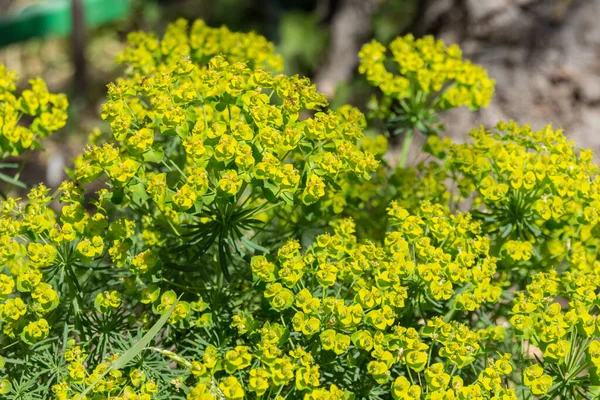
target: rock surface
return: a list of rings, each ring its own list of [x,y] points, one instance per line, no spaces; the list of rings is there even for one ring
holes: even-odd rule
[[[555,128],[562,127],[578,146],[594,148],[596,155],[596,161],[600,160],[600,0],[431,0],[423,16],[423,32],[430,32],[450,43],[459,43],[463,48],[466,56],[483,65],[497,82],[496,96],[489,108],[473,113],[465,109],[453,110],[444,116],[449,135],[460,141],[470,129],[479,124],[489,126],[501,119],[507,120],[512,119],[522,124],[530,124],[536,129],[551,123]]]

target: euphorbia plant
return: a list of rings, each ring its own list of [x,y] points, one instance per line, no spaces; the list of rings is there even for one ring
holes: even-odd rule
[[[384,136],[362,137],[368,122],[358,109],[346,105],[332,111],[309,79],[276,73],[281,61],[267,40],[258,36],[177,21],[162,39],[136,32],[119,60],[128,65],[126,76],[111,84],[101,114],[111,128],[108,137],[95,134],[56,194],[41,184],[30,190],[26,200],[7,198],[0,206],[0,392],[4,398],[111,399],[474,399],[580,399],[597,397],[600,356],[598,313],[598,172],[591,152],[580,150],[551,127],[537,131],[511,122],[471,131],[471,141],[460,145],[442,137],[437,113],[456,106],[485,107],[493,92],[493,83],[482,68],[463,60],[459,49],[428,38],[400,37],[390,45],[400,76],[386,71],[383,46],[372,42],[361,50],[361,71],[380,92],[379,114],[392,129],[430,134],[425,147],[428,163],[393,168],[382,159],[388,145]],[[48,112],[64,123],[64,97],[46,94],[39,80],[19,101],[5,93],[2,109],[34,116],[30,130],[38,129]],[[46,108],[24,109],[36,98],[49,96]],[[14,118],[2,126],[2,134],[15,134]],[[10,73],[4,72],[7,91],[14,92]],[[55,200],[61,205],[55,212],[49,205]]]
[[[0,181],[24,188],[25,186],[18,178],[19,173],[12,176],[2,171],[6,169],[18,169],[23,167],[15,162],[5,162],[8,157],[22,155],[26,150],[40,148],[40,141],[61,128],[66,124],[68,103],[65,94],[55,94],[49,93],[45,82],[38,78],[30,80],[31,89],[23,90],[18,96],[16,92],[16,85],[17,75],[12,71],[7,70],[5,66],[0,64]]]
[[[416,39],[411,35],[395,38],[389,45],[392,58],[388,59],[386,47],[375,40],[363,46],[359,53],[360,61],[359,72],[364,74],[368,82],[381,90],[381,96],[375,96],[369,105],[374,118],[382,120],[386,128],[385,133],[396,135],[403,133],[404,137],[399,160],[399,167],[405,167],[414,135],[419,132],[428,136],[440,133],[444,129],[439,120],[439,112],[453,108],[466,106],[473,110],[487,106],[492,98],[495,81],[489,78],[485,69],[463,58],[461,49],[456,45],[447,47],[441,40],[435,40],[432,36]]]
[[[233,262],[231,248],[241,255],[257,249],[247,232],[261,230],[280,207],[310,206],[327,194],[335,193],[351,173],[367,180],[378,165],[374,156],[357,148],[366,120],[356,108],[345,106],[336,111],[321,111],[328,103],[307,78],[276,75],[260,68],[252,69],[245,63],[229,61],[226,53],[209,58],[207,65],[194,63],[186,58],[158,65],[153,75],[136,73],[109,86],[108,99],[102,110],[102,117],[111,124],[112,135],[107,142],[90,147],[76,163],[73,178],[82,184],[104,178],[111,191],[111,201],[126,212],[133,211],[144,224],[148,247],[159,245],[172,255],[173,248],[203,254],[215,245],[222,271],[229,278],[228,265]],[[145,45],[125,58],[135,66],[134,55],[142,59],[141,50],[151,46]],[[179,37],[172,27],[160,47]],[[314,110],[311,118],[300,118],[300,112]],[[195,42],[196,26],[191,30],[190,45]],[[176,42],[183,47],[187,36]],[[176,260],[168,260],[169,264],[182,264]]]

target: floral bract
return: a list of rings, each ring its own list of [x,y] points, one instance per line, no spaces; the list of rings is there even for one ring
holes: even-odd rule
[[[64,94],[55,94],[49,93],[45,82],[39,78],[30,80],[31,89],[26,89],[17,97],[15,84],[18,76],[12,71],[8,71],[4,65],[0,65],[0,160],[12,155],[13,156],[21,154],[27,149],[39,146],[39,140],[44,138],[66,125],[68,101]],[[20,123],[22,119],[27,123]]]

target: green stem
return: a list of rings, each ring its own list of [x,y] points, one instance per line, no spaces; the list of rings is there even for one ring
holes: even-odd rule
[[[414,130],[410,130],[405,133],[405,134],[402,146],[399,160],[398,165],[399,168],[405,169],[408,156],[414,137]]]

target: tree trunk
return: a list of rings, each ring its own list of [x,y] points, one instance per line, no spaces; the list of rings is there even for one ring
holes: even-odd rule
[[[358,53],[363,43],[368,39],[371,32],[372,15],[377,7],[378,0],[342,0],[339,10],[335,14],[331,23],[331,40],[327,59],[324,65],[319,69],[315,78],[318,89],[329,97],[333,96],[338,85],[349,80],[354,75],[358,61]]]

